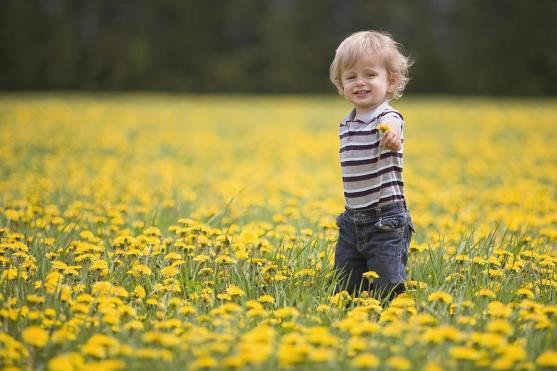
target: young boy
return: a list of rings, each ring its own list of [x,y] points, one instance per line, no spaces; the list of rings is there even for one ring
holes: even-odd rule
[[[335,269],[340,273],[341,281],[340,289],[346,289],[355,295],[361,290],[372,290],[375,296],[389,299],[404,291],[405,271],[411,234],[414,230],[405,202],[402,173],[403,167],[403,116],[389,105],[389,100],[400,97],[408,79],[409,59],[400,52],[398,45],[388,34],[374,31],[365,31],[352,34],[339,45],[330,68],[330,79],[340,92],[354,107],[349,115],[340,122],[340,157],[346,208],[337,218],[339,233],[335,254]]]

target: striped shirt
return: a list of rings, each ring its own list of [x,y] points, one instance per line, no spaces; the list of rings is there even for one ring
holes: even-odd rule
[[[388,102],[384,102],[362,120],[355,119],[355,109],[341,121],[339,126],[340,144],[340,158],[346,207],[353,209],[357,209],[382,206],[398,200],[404,200],[404,189],[402,173],[403,167],[403,147],[397,152],[379,148],[381,134],[377,128],[380,123],[387,121],[391,124],[400,124],[401,141],[404,121],[402,115],[391,107]]]

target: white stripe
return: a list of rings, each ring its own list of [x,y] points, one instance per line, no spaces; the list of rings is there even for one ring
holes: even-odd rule
[[[345,138],[340,141],[340,146],[344,147],[344,146],[353,144],[358,145],[363,143],[367,143],[371,140],[373,140],[377,141],[378,139],[377,137],[363,136],[359,137],[353,137],[349,138],[351,139]]]
[[[362,204],[352,204],[346,205],[349,207],[353,209],[364,208],[369,206],[373,204],[377,204],[379,201],[379,199],[376,200]],[[389,202],[393,202],[393,201],[389,201],[384,203],[380,203],[376,206],[382,206],[388,204]],[[396,200],[395,201],[400,201],[400,199]]]
[[[357,166],[346,167],[347,172],[342,175],[344,176],[353,177],[358,176],[367,175],[381,171],[392,166],[395,166],[400,164],[388,164],[384,166],[379,168],[373,169],[372,171],[356,172],[349,172],[349,170],[357,169],[359,167]],[[393,172],[399,173],[397,172],[393,170]],[[402,169],[402,166],[398,166],[401,167]]]
[[[397,176],[392,177],[388,177],[388,175],[393,175],[389,173],[377,178],[381,182],[372,183],[368,180],[353,182],[347,183],[351,186],[345,189],[346,192],[351,193],[359,192],[368,190],[393,181],[402,181],[402,178],[396,177]],[[361,187],[360,183],[365,182],[366,187]],[[388,188],[393,187],[401,187],[395,184],[388,187]],[[352,187],[353,186],[360,186],[360,188]],[[347,185],[346,181],[344,185]]]

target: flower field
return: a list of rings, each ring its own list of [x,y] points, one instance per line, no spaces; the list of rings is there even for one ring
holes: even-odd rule
[[[405,192],[416,230],[410,249],[407,291],[388,305],[366,296],[352,297],[346,292],[334,294],[333,254],[338,231],[334,219],[344,208],[338,150],[338,123],[351,108],[339,97],[236,97],[231,96],[129,95],[3,95],[0,99],[0,364],[6,369],[88,370],[219,369],[223,368],[328,370],[370,368],[393,370],[493,369],[498,370],[557,369],[557,105],[555,100],[408,98],[392,104],[405,115]]]

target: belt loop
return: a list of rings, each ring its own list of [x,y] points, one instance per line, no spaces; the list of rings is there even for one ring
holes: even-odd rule
[[[380,221],[382,217],[382,214],[381,207],[377,206],[379,207],[376,207],[374,211],[375,211],[376,216]]]

